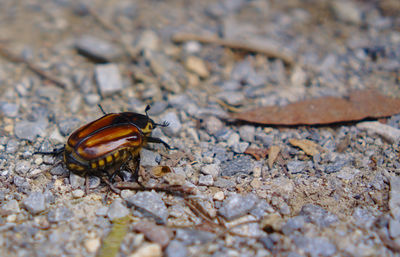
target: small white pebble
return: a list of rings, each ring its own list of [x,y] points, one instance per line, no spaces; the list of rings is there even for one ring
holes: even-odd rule
[[[35,159],[35,164],[38,165],[42,164],[43,163],[43,159],[40,157]]]
[[[84,244],[86,249],[89,253],[95,253],[98,249],[100,246],[100,239],[98,238],[93,238],[86,240]]]
[[[160,245],[152,243],[153,244],[146,244],[140,247],[136,252],[129,256],[132,257],[161,257],[162,255],[162,250]]]
[[[6,217],[8,218],[6,219],[8,223],[9,222],[12,223],[16,221],[17,217],[16,214],[12,214]]]
[[[223,191],[219,191],[215,193],[213,197],[214,200],[220,201],[224,200],[225,196]]]
[[[75,198],[80,198],[84,196],[84,191],[80,189],[75,189],[77,190],[72,191],[72,196]]]

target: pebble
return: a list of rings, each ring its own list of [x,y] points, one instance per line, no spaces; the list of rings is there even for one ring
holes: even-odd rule
[[[149,115],[151,116],[155,116],[161,114],[163,112],[164,112],[168,105],[168,103],[164,101],[157,101],[151,105],[151,109],[148,112]]]
[[[99,38],[90,35],[86,35],[76,39],[75,46],[80,54],[84,55],[98,62],[110,62],[117,59],[122,56],[122,51],[115,45],[109,42]]]
[[[267,201],[263,200],[259,200],[255,207],[250,211],[250,215],[251,214],[257,218],[260,219],[266,215],[266,213],[273,213],[275,210],[273,208]]]
[[[306,221],[309,222],[313,223],[321,227],[327,227],[334,223],[338,222],[338,217],[335,215],[327,211],[323,208],[320,206],[312,204],[307,204],[302,207],[302,208],[299,214],[300,215],[302,215],[306,217]]]
[[[373,225],[376,220],[375,216],[369,211],[360,207],[357,207],[354,211],[352,216],[355,223],[357,225],[361,228],[363,228],[370,229]]]
[[[221,201],[225,199],[225,195],[223,191],[219,191],[215,193],[213,197],[214,200]]]
[[[13,199],[4,203],[0,208],[3,211],[11,213],[20,213],[20,208],[18,202],[14,199]]]
[[[303,228],[306,222],[306,220],[305,216],[303,216],[299,215],[301,216],[296,216],[288,219],[286,223],[282,226],[282,232],[287,236],[293,233],[294,231],[299,230]]]
[[[17,175],[14,175],[13,181],[15,186],[17,187],[19,191],[26,193],[28,193],[31,187],[30,183],[24,178]]]
[[[229,136],[227,140],[227,145],[230,147],[232,147],[240,142],[240,138],[239,134],[232,132]]]
[[[8,140],[6,147],[6,152],[10,154],[11,154],[15,153],[18,149],[19,143],[19,141],[14,139],[9,139],[11,140]]]
[[[391,219],[389,223],[389,232],[392,238],[395,238],[400,237],[400,222],[399,220]]]
[[[361,130],[366,131],[371,134],[376,134],[380,136],[392,144],[396,144],[400,142],[400,129],[395,128],[385,124],[383,124],[377,121],[372,121],[370,122],[362,122],[357,124],[357,128]]]
[[[108,218],[112,221],[116,219],[122,218],[126,216],[130,213],[129,209],[123,204],[121,199],[117,199],[113,201],[113,202],[110,206],[107,213]]]
[[[206,164],[208,165],[204,165],[201,169],[201,171],[203,174],[210,175],[214,178],[217,178],[221,170],[221,168],[219,164]]]
[[[192,54],[200,52],[202,47],[200,43],[197,41],[186,41],[188,42],[184,43],[183,48],[186,53]]]
[[[255,138],[255,133],[256,131],[254,126],[244,125],[239,128],[239,133],[240,137],[243,141],[250,142],[254,142]]]
[[[396,220],[400,221],[400,177],[396,176],[391,176],[390,179],[390,186],[389,203],[389,207],[392,215]]]
[[[219,208],[218,213],[224,217],[228,220],[232,220],[246,214],[254,208],[259,200],[254,194],[250,194],[244,195],[234,194],[225,199],[221,208]]]
[[[23,205],[25,209],[29,211],[32,215],[35,215],[45,210],[46,210],[45,195],[40,192],[33,192],[23,201]]]
[[[216,93],[216,97],[230,105],[235,106],[241,105],[246,99],[244,94],[241,92],[236,92],[224,91],[217,94]]]
[[[85,178],[76,174],[72,172],[70,172],[70,178],[69,176],[70,183],[72,188],[76,189],[77,188],[83,187],[85,184]]]
[[[64,169],[63,165],[57,165],[57,166],[51,169],[50,170],[50,174],[59,176],[62,175],[68,175],[69,171],[65,168]]]
[[[91,189],[96,188],[100,185],[101,181],[100,177],[96,176],[89,176],[89,188]]]
[[[298,173],[305,172],[308,166],[307,162],[301,161],[291,161],[287,163],[287,165],[288,171],[292,174],[296,174]]]
[[[48,213],[48,221],[52,223],[63,222],[61,221],[66,221],[70,220],[73,216],[73,212],[68,208],[64,206],[60,206],[62,207],[57,207],[56,209],[52,210]]]
[[[95,68],[95,75],[98,87],[100,92],[102,96],[109,96],[113,94],[122,90],[124,86],[122,82],[122,79],[117,65],[115,64],[102,64],[100,65],[96,65]]]
[[[129,205],[135,206],[140,212],[146,216],[154,217],[157,223],[165,224],[168,217],[168,213],[167,208],[160,196],[160,195],[154,192],[139,192],[134,195],[126,199]]]
[[[86,249],[89,253],[96,253],[99,248],[101,244],[101,242],[100,238],[92,238],[85,240],[84,245]]]
[[[6,117],[13,118],[17,117],[19,110],[19,105],[18,105],[14,103],[4,102],[0,102],[0,112],[4,114]]]
[[[169,112],[162,116],[161,120],[166,121],[170,124],[166,127],[165,126],[162,130],[166,133],[165,134],[171,137],[178,135],[182,128],[182,125],[179,119],[179,118],[175,112]]]
[[[194,56],[190,56],[186,58],[185,66],[188,70],[193,72],[199,76],[204,79],[205,78],[209,77],[210,74],[208,69],[205,63],[201,58]]]
[[[161,158],[160,154],[159,154],[156,152],[150,150],[144,149],[142,149],[140,153],[141,160],[140,163],[143,166],[157,166],[158,164],[158,162]]]
[[[67,136],[71,134],[74,130],[78,128],[81,123],[81,122],[78,118],[72,117],[71,117],[58,122],[58,126],[60,131],[63,136]]]
[[[304,252],[308,254],[312,257],[326,256],[326,257],[334,255],[336,252],[336,246],[332,243],[326,238],[324,237],[320,237],[312,238],[304,236],[296,236],[292,239],[297,247],[301,248]]]
[[[182,242],[177,240],[174,240],[170,242],[168,246],[165,250],[165,253],[166,257],[184,257],[188,256],[188,252],[186,247]]]
[[[253,169],[253,165],[251,161],[251,157],[247,156],[239,156],[238,158],[224,162],[221,165],[221,176],[234,176],[238,174],[247,174],[247,175],[251,173]]]
[[[83,197],[85,193],[84,191],[80,189],[75,189],[77,190],[72,191],[72,196],[77,199],[77,198],[81,198]]]
[[[163,256],[161,246],[153,243],[154,244],[145,244],[141,246],[140,247],[140,248],[136,250],[133,254],[129,255],[129,257],[159,257]]]
[[[47,128],[48,124],[48,123],[47,119],[40,119],[40,120],[33,122],[24,120],[22,121],[17,122],[14,129],[15,135],[20,139],[31,141],[31,142],[35,140],[37,136],[44,136],[45,134],[45,129]]]
[[[213,116],[210,116],[206,118],[205,117],[204,124],[206,130],[210,135],[214,135],[220,130],[224,127],[224,124],[217,118]]]
[[[235,144],[232,147],[232,151],[236,153],[244,153],[249,146],[249,143],[247,142],[239,142]]]
[[[211,175],[200,175],[199,178],[199,182],[198,180],[199,185],[206,186],[212,186],[214,182],[213,176]]]
[[[29,161],[23,160],[21,160],[17,162],[15,168],[15,172],[19,175],[23,176],[27,174],[31,168],[31,163]]]
[[[142,220],[132,225],[133,230],[144,234],[146,238],[152,242],[159,244],[163,248],[165,248],[169,243],[171,239],[171,235],[172,235],[168,228],[163,226],[157,225],[155,223],[147,221]]]
[[[95,213],[98,217],[99,216],[105,217],[107,215],[109,207],[103,206],[99,208],[98,208]]]
[[[136,48],[142,51],[145,50],[157,51],[158,50],[160,45],[160,41],[158,35],[152,30],[144,30],[141,34],[138,41],[136,45]]]
[[[339,20],[349,23],[357,25],[361,25],[362,21],[362,15],[361,8],[356,4],[350,1],[341,0],[339,1],[334,1],[330,2],[331,7],[334,13]]]
[[[198,230],[197,229],[185,228],[178,228],[176,231],[176,235],[175,240],[179,240],[183,242],[182,243],[186,245],[203,244],[207,243],[215,237],[215,234],[210,232]]]
[[[95,105],[99,103],[101,99],[101,97],[97,94],[91,93],[93,94],[86,94],[84,97],[86,103],[91,106]]]

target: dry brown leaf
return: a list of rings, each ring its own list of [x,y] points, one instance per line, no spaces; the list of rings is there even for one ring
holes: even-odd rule
[[[312,156],[313,156],[319,153],[319,149],[318,151],[319,145],[312,141],[304,139],[305,140],[291,139],[290,138],[289,143],[292,145],[301,148],[307,155]]]
[[[269,148],[268,161],[268,165],[271,169],[280,151],[281,150],[279,146],[272,146]]]
[[[262,107],[240,113],[234,113],[230,116],[235,119],[254,123],[278,125],[303,125],[326,124],[361,120],[367,118],[374,118],[385,117],[400,113],[400,99],[396,98],[392,98],[381,94],[373,90],[361,90],[351,92],[347,98],[328,97],[324,97],[293,103],[282,107],[272,106]]]
[[[244,153],[252,155],[257,161],[266,157],[268,153],[268,149],[262,148],[247,148]]]

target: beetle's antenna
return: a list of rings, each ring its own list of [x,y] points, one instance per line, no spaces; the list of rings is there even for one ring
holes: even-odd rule
[[[104,110],[100,104],[98,104],[98,106],[103,114],[106,115],[107,114]]]
[[[150,109],[151,108],[150,105],[147,105],[145,109],[146,116],[149,117],[148,112]]]

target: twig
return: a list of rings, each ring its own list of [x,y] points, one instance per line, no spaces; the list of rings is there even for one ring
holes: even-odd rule
[[[12,62],[17,63],[22,63],[26,65],[29,69],[41,77],[49,81],[57,86],[63,88],[67,88],[66,84],[48,73],[38,67],[29,61],[23,58],[12,53],[8,50],[4,46],[0,45],[0,55]]]
[[[193,34],[183,33],[178,33],[173,36],[172,40],[177,43],[180,43],[188,41],[197,41],[201,43],[210,44],[215,44],[234,49],[242,50],[250,52],[255,52],[263,54],[267,56],[267,57],[281,59],[286,65],[292,66],[294,63],[293,57],[285,53],[277,51],[277,49],[273,49],[266,46],[252,43],[248,42],[243,42],[239,40],[231,40],[225,39],[215,36],[205,36]]]
[[[188,187],[178,186],[163,185],[150,187],[144,186],[134,183],[124,182],[120,182],[114,186],[115,188],[123,190],[123,189],[127,189],[139,191],[151,191],[151,190],[173,194],[180,194],[178,195],[185,194],[190,194],[190,195],[195,193],[193,189]]]
[[[115,26],[104,19],[94,10],[93,9],[88,7],[89,13],[95,20],[97,22],[107,30],[108,30],[112,32],[117,36],[112,40],[116,42],[122,47],[132,60],[135,60],[137,55],[137,51],[132,48],[128,43],[124,42],[123,38],[123,34],[120,30],[120,29]]]

